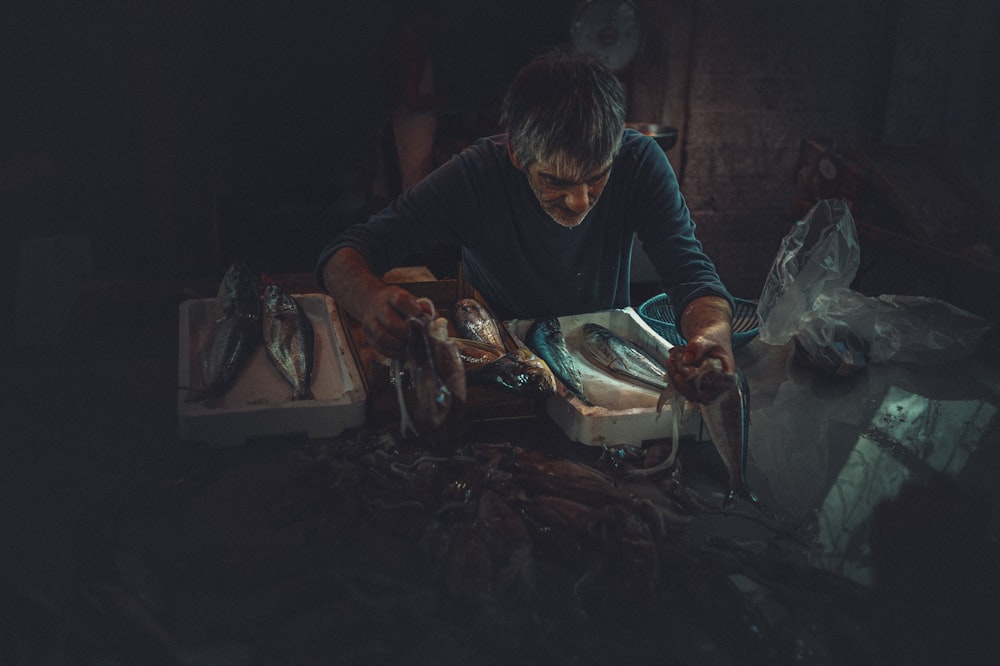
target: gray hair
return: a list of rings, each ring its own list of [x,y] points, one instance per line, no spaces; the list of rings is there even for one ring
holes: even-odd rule
[[[517,74],[503,102],[500,120],[506,130],[511,148],[524,167],[539,160],[566,159],[584,172],[594,171],[607,165],[620,149],[625,119],[625,94],[621,83],[602,61],[590,55],[557,50],[536,57]]]

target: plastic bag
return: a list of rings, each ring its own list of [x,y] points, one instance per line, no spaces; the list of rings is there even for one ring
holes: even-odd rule
[[[988,321],[938,299],[928,297],[887,295],[868,297],[848,288],[860,265],[860,249],[853,217],[846,203],[839,200],[824,200],[817,203],[783,240],[764,286],[758,306],[761,323],[759,338],[767,344],[783,345],[794,338],[796,358],[832,374],[841,375],[851,374],[867,365],[891,360],[921,363],[934,363],[962,358],[974,350],[979,340],[992,326]]]
[[[842,288],[847,288],[855,277],[860,263],[860,249],[852,216],[845,202],[838,200],[822,200],[816,204],[802,220],[798,221],[782,241],[764,286],[758,305],[758,313],[762,322],[759,332],[760,341],[774,345],[784,345],[800,329],[804,315],[817,309],[817,300]]]

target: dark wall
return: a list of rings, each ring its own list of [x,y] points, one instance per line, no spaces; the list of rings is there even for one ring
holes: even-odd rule
[[[244,255],[268,272],[309,270],[320,246],[337,229],[364,216],[380,130],[389,111],[378,62],[390,36],[408,23],[417,26],[436,65],[437,86],[458,134],[476,135],[491,128],[496,106],[514,72],[536,52],[566,42],[574,0],[369,0],[365,2],[175,2],[150,0],[87,2],[5,2],[0,10],[0,66],[4,88],[0,103],[0,213],[10,238],[1,258],[10,276],[20,240],[75,234],[92,252],[95,275],[134,278],[217,275],[233,255]],[[787,212],[801,139],[823,137],[845,150],[880,137],[884,127],[903,140],[975,124],[977,134],[997,140],[997,13],[991,0],[939,4],[928,0],[829,0],[805,3],[788,0],[637,0],[650,37],[634,74],[645,119],[681,125],[683,141],[669,153],[707,246],[741,297],[757,293],[788,221]]]
[[[379,62],[388,40],[404,25],[415,25],[436,65],[437,89],[460,132],[474,134],[486,126],[513,73],[537,51],[566,41],[570,1],[484,0],[325,2],[57,2],[47,0],[7,5],[0,36],[4,67],[0,143],[0,203],[16,239],[80,233],[91,239],[97,273],[168,277],[215,270],[233,254],[251,255],[267,270],[308,270],[327,232],[320,228],[320,217],[355,218],[375,161],[376,141],[388,111]]]

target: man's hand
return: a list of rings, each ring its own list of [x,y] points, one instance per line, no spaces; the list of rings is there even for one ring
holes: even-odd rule
[[[351,248],[342,248],[329,259],[323,269],[324,285],[337,304],[360,321],[369,344],[380,353],[391,359],[402,359],[406,335],[406,319],[420,314],[428,307],[406,290],[396,285],[388,285],[373,273],[366,259],[357,251]]]
[[[732,311],[727,301],[721,297],[705,296],[694,300],[686,307],[681,318],[681,329],[687,341],[686,345],[672,348],[667,361],[668,378],[672,387],[690,401],[708,404],[719,398],[730,389],[735,381],[736,367],[732,349]]]
[[[385,285],[382,289],[371,295],[359,318],[368,341],[378,352],[391,359],[400,359],[404,356],[408,318],[423,313],[433,315],[426,300],[419,300],[412,294],[399,286]]]

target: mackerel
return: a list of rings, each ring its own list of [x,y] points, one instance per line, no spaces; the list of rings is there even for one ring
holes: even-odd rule
[[[546,362],[554,375],[559,379],[569,392],[589,407],[592,404],[585,394],[581,373],[567,347],[559,319],[554,317],[536,320],[530,327],[527,333],[525,342],[527,346]]]
[[[258,283],[256,277],[243,262],[236,261],[229,266],[221,282],[212,307],[212,321],[210,330],[200,350],[200,360],[203,390],[198,399],[208,399],[211,405],[228,391],[261,339],[261,309]]]
[[[607,328],[595,323],[586,323],[583,328],[582,348],[597,365],[615,374],[641,383],[661,391],[668,386],[666,369],[647,352],[634,343],[625,339]]]

